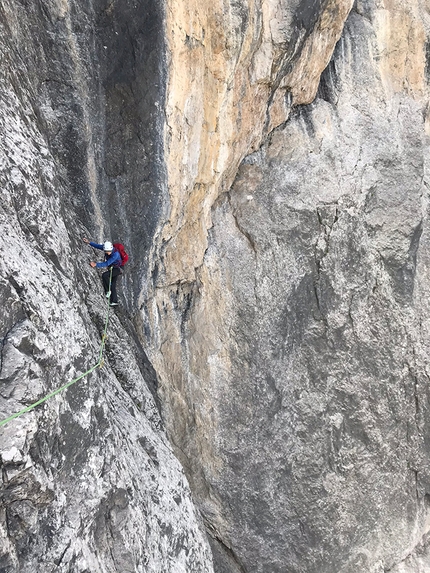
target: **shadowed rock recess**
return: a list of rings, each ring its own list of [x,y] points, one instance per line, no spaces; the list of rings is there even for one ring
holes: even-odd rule
[[[429,149],[430,11],[426,0],[291,0],[2,0],[0,7],[0,414],[2,420],[56,389],[97,363],[107,308],[99,276],[88,264],[97,254],[82,243],[82,236],[123,242],[131,256],[120,285],[121,308],[111,312],[104,366],[36,409],[0,428],[0,573],[424,573],[430,570],[430,304]]]

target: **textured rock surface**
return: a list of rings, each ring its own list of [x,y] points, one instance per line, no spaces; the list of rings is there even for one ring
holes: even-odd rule
[[[0,5],[0,133],[1,141],[0,270],[1,334],[0,377],[0,410],[1,420],[77,376],[97,362],[106,309],[99,277],[89,268],[90,249],[82,247],[81,237],[94,232],[96,240],[110,234],[125,241],[133,256],[121,291],[131,309],[139,292],[161,201],[157,180],[161,139],[156,136],[158,85],[162,68],[158,40],[162,16],[151,2],[81,3],[57,1],[8,1]],[[184,474],[168,443],[153,395],[156,379],[124,310],[111,317],[104,367],[39,408],[0,429],[0,457],[2,481],[0,493],[0,569],[3,573],[66,572],[212,572],[212,559]]]
[[[309,103],[315,95],[321,73],[328,62],[352,4],[351,0],[334,0],[312,3],[296,0],[288,4],[279,0],[216,0],[211,2],[169,0],[166,4],[166,30],[170,57],[166,109],[166,158],[170,203],[169,219],[163,230],[164,243],[160,254],[166,275],[163,284],[195,279],[195,268],[200,266],[206,245],[206,235],[210,222],[210,209],[220,191],[228,189],[244,156],[260,144],[263,136],[287,119],[291,103]]]
[[[105,367],[40,408],[1,430],[0,571],[11,572],[212,572],[212,559],[185,476],[169,445],[156,404],[161,406],[170,439],[181,462],[210,536],[216,573],[383,573],[416,573],[430,569],[428,540],[430,495],[428,366],[430,265],[428,217],[428,7],[425,0],[372,2],[334,1],[231,0],[227,2],[96,0],[84,4],[68,0],[4,0],[0,7],[0,135],[1,139],[0,272],[0,413],[5,417],[77,375],[97,360],[105,309],[99,279],[87,265],[90,255],[79,240],[82,235],[119,239],[129,247],[131,260],[121,288],[125,310],[112,316]]]
[[[428,74],[425,51],[429,24],[425,3],[365,3],[357,3],[348,20],[331,65],[324,73],[316,100],[311,105],[295,108],[284,126],[274,131],[261,148],[244,160],[232,189],[214,182],[209,201],[225,190],[206,218],[213,223],[206,244],[197,243],[201,226],[196,225],[177,243],[168,268],[189,281],[169,290],[157,307],[168,335],[159,341],[165,365],[154,360],[161,375],[163,403],[168,424],[211,532],[218,572],[292,572],[423,571],[429,568],[427,540],[429,518],[428,379],[428,173]],[[211,144],[191,144],[190,130],[196,126],[195,118],[176,130],[187,140],[187,151],[202,161],[212,156]],[[260,101],[254,94],[252,112],[247,124],[254,137],[251,150],[263,132]],[[192,163],[187,155],[181,173],[182,181],[205,182],[195,160],[195,175],[186,174]],[[245,139],[235,123],[227,164],[234,165],[233,154]],[[202,220],[195,204],[182,199],[181,206],[192,205],[194,217]],[[204,196],[197,204],[205,206],[207,194],[196,184],[194,191]],[[194,257],[188,268],[177,269],[190,260],[182,256],[182,249]],[[303,61],[312,66],[312,57],[303,46]],[[220,169],[219,181],[228,181],[227,170]],[[233,115],[219,115],[219,126]],[[286,77],[299,75],[300,65]],[[206,249],[202,265],[198,249]],[[300,79],[292,92],[301,93]],[[252,89],[244,80],[243,94]]]

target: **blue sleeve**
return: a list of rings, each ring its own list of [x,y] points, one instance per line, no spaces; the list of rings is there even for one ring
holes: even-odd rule
[[[89,245],[100,250],[103,250],[104,245],[102,244],[98,244],[94,242],[90,241],[92,242],[89,242]]]
[[[118,251],[114,251],[109,258],[105,261],[96,263],[96,267],[99,268],[104,268],[121,262],[121,257],[119,252]]]

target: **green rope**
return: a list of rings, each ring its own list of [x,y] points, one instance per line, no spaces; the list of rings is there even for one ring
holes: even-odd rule
[[[106,317],[100,348],[98,362],[88,370],[76,378],[68,382],[61,387],[53,391],[41,399],[1,421],[0,422],[0,427],[7,424],[9,422],[25,413],[30,411],[66,389],[70,386],[87,376],[99,367],[103,367],[103,353],[106,341],[109,318],[109,306],[110,296],[107,299],[107,310]],[[109,295],[111,290],[112,270],[111,266],[109,285]]]

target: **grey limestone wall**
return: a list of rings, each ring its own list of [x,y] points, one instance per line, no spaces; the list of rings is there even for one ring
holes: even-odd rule
[[[187,323],[186,351],[189,361],[190,398],[195,395],[195,426],[185,433],[184,448],[210,450],[213,464],[202,467],[202,479],[195,470],[200,500],[212,537],[218,572],[288,573],[416,572],[429,569],[427,546],[429,510],[429,277],[427,96],[394,87],[381,65],[379,14],[377,7],[370,3],[354,8],[331,62],[322,77],[318,96],[312,104],[295,108],[287,122],[271,134],[261,148],[243,161],[232,188],[214,205],[201,285]],[[203,419],[211,421],[199,443],[193,447],[193,437]]]
[[[110,237],[125,243],[130,254],[130,266],[120,290],[121,310],[110,315],[104,366],[37,409],[0,428],[0,569],[1,573],[60,572],[211,572],[212,559],[186,478],[169,445],[154,395],[157,378],[137,337],[130,315],[147,273],[147,261],[162,202],[161,136],[156,132],[163,95],[163,54],[160,48],[161,6],[151,2],[3,1],[0,6],[0,307],[0,416],[2,420],[71,380],[97,363],[107,307],[99,276],[87,263],[96,256],[81,240],[84,235],[100,240]]]

